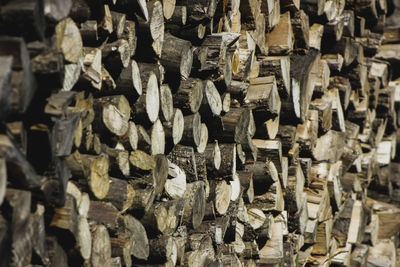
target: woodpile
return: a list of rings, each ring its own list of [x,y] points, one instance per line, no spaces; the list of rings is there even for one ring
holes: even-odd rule
[[[0,3],[0,266],[249,266],[400,266],[400,158],[396,153],[398,149],[400,103],[400,39],[400,3],[391,1],[359,0],[267,0],[8,0]]]

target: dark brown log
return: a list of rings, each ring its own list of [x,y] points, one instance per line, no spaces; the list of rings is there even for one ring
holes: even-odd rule
[[[170,24],[181,26],[183,26],[186,24],[187,20],[187,7],[185,6],[180,5],[176,5],[173,12],[171,16],[167,19],[165,27],[168,29]]]
[[[129,238],[126,238],[122,235],[115,237],[110,237],[111,249],[111,253],[112,257],[119,257],[123,265],[128,267],[132,266],[132,262],[131,255],[130,250],[131,252],[131,244],[128,239]]]
[[[253,174],[254,194],[257,195],[261,195],[266,193],[270,185],[278,180],[279,180],[278,173],[274,164],[271,162],[265,163],[267,162],[254,162],[253,164],[249,164],[245,166],[245,170],[248,172],[252,172]]]
[[[252,203],[254,199],[254,191],[253,178],[253,174],[252,172],[244,171],[239,171],[237,172],[239,177],[240,183],[243,188],[244,195],[243,196],[243,200],[247,203]]]
[[[102,89],[101,93],[108,94],[116,95],[117,94],[121,94],[125,95],[128,99],[132,103],[141,95],[143,91],[141,79],[138,65],[135,60],[131,60],[126,68],[123,68],[117,77],[115,77],[115,87],[111,85],[111,88],[107,88],[107,90]]]
[[[1,63],[0,86],[1,95],[0,96],[1,112],[2,116],[1,117],[2,119],[6,117],[9,112],[10,112],[11,102],[8,96],[11,92],[12,88],[11,82],[12,76],[12,71],[13,57],[11,56],[1,56],[0,59]]]
[[[73,242],[78,239],[78,213],[77,206],[75,198],[71,195],[67,193],[66,200],[64,206],[56,208],[54,212],[53,216],[49,225],[58,229],[61,231],[66,233],[68,238],[69,242]],[[72,244],[68,244],[68,240],[67,243],[69,246]]]
[[[159,100],[159,89],[157,80],[156,76],[154,72],[150,72],[149,80],[145,88],[143,85],[143,93],[135,103],[134,106],[134,112],[135,116],[134,117],[136,121],[141,122],[145,124],[153,123],[158,119],[160,101]],[[142,81],[143,83],[143,78]]]
[[[97,43],[99,40],[98,32],[98,28],[97,21],[93,20],[88,20],[83,23],[81,23],[80,27],[80,31],[82,39],[83,45],[88,46],[97,44]]]
[[[106,202],[94,201],[90,201],[90,204],[87,216],[89,221],[92,224],[102,225],[106,226],[110,230],[114,231],[117,229],[118,225],[118,219],[120,215],[120,213],[117,208],[116,208],[110,203]]]
[[[128,41],[124,39],[119,39],[111,43],[106,43],[102,49],[102,60],[106,68],[111,74],[114,78],[118,77],[119,73],[121,72],[123,68],[127,68],[130,62],[130,55],[131,51],[130,50]]]
[[[230,176],[236,172],[236,144],[223,144],[219,143],[219,148],[221,155],[221,161],[219,169],[215,171],[215,175],[218,177]]]
[[[154,201],[156,196],[155,192],[155,188],[153,185],[153,179],[152,175],[142,178],[136,179],[130,182],[130,183],[133,188],[135,192],[135,196],[132,207],[131,208],[135,213],[136,211],[138,215],[146,213],[151,207]]]
[[[150,249],[149,258],[147,262],[153,264],[171,262],[173,266],[174,265],[176,264],[177,260],[177,247],[173,237],[169,236],[161,236],[161,237],[149,240],[149,245]]]
[[[232,98],[233,98],[241,102],[244,101],[242,100],[246,97],[248,86],[249,88],[249,83],[243,82],[241,82],[233,80],[229,88],[227,88],[227,91],[231,94]]]

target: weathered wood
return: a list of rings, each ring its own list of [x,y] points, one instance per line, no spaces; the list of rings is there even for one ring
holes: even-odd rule
[[[10,55],[13,57],[10,63],[10,58],[4,63],[8,64],[8,69],[11,63],[12,64],[11,83],[11,92],[6,95],[2,95],[2,99],[6,97],[9,107],[9,113],[22,114],[26,112],[35,93],[36,87],[36,81],[33,75],[28,52],[24,40],[20,37],[10,37],[4,36],[0,38],[0,56],[6,56]],[[7,78],[10,74],[6,74]],[[5,65],[6,69],[7,65]]]
[[[290,19],[290,12],[285,12],[287,13],[282,14],[278,24],[268,35],[268,41],[267,39],[269,54],[272,55],[283,55],[287,54],[291,52],[293,48],[294,39],[291,20]]]
[[[183,113],[196,113],[199,109],[203,99],[204,85],[199,79],[193,78],[189,78],[189,79],[182,81],[177,92],[173,96],[174,106],[180,108]]]
[[[162,49],[161,56],[160,60],[162,65],[169,71],[176,73],[178,73],[181,79],[185,80],[189,77],[191,70],[193,59],[193,55],[190,41],[183,40],[174,36],[170,34],[165,34]]]

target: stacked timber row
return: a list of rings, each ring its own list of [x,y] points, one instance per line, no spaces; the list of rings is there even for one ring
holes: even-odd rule
[[[367,266],[399,266],[400,196],[400,164],[396,156],[400,84],[397,80],[400,57],[399,3],[373,0],[225,0],[11,0],[1,1],[0,22],[0,266]]]

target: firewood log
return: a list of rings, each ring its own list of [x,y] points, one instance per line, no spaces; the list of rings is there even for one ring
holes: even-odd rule
[[[310,27],[309,43],[310,47],[319,50],[321,49],[321,41],[323,34],[324,30],[324,26],[320,24],[315,23]]]
[[[195,229],[199,226],[203,219],[205,210],[206,198],[205,200],[204,181],[195,181],[197,182],[188,183],[184,198],[186,200],[182,217],[182,221],[185,226]]]
[[[68,266],[68,260],[67,255],[63,248],[60,245],[57,240],[56,236],[52,235],[53,236],[47,236],[46,239],[46,243],[48,250],[51,264],[57,264],[64,267]]]
[[[13,1],[9,2],[3,6],[1,13],[2,21],[1,25],[3,32],[9,35],[15,35],[16,32],[18,35],[23,37],[28,40],[44,40],[44,32],[46,27],[44,9],[44,3],[35,1],[27,0],[20,0],[18,1]],[[11,31],[11,29],[16,29],[16,31]]]
[[[169,123],[173,120],[174,116],[173,96],[170,88],[168,84],[162,84],[160,87],[160,99],[161,121]]]
[[[32,249],[32,244],[33,232],[29,221],[30,217],[31,192],[22,190],[13,189],[9,188],[6,192],[5,200],[8,204],[10,209],[9,211],[11,216],[12,223],[9,227],[10,234],[9,239],[10,253],[12,253],[12,257],[10,257],[10,264],[17,265],[22,265],[29,261],[29,257],[31,257]],[[1,223],[4,225],[5,222]],[[5,230],[6,228],[2,228]]]
[[[3,36],[0,40],[0,56],[13,55],[12,63],[9,58],[5,63],[8,64],[8,69],[11,63],[12,64],[11,83],[11,90],[10,94],[2,95],[3,100],[8,102],[10,113],[19,114],[23,114],[28,108],[36,89],[36,81],[33,75],[31,68],[29,56],[24,40],[20,37],[11,37]]]
[[[108,232],[105,226],[101,225],[96,225],[93,234],[93,242],[91,260],[91,264],[97,266],[109,266],[111,262],[111,250],[110,237]]]
[[[193,78],[189,78],[189,79],[182,81],[177,92],[173,95],[174,107],[180,108],[184,114],[191,113],[195,113],[198,111],[203,100],[204,84],[198,79]]]
[[[209,132],[211,137],[220,141],[229,142],[235,141],[239,143],[245,142],[248,136],[254,136],[255,130],[255,126],[253,114],[249,109],[245,108],[231,108],[230,111],[220,118],[216,118],[211,124],[211,127],[209,127]]]
[[[128,239],[131,244],[131,249],[130,254],[134,256],[135,258],[140,259],[146,260],[149,255],[149,243],[145,229],[142,224],[138,220],[133,217],[129,215],[127,215],[120,217],[119,222],[121,227],[120,232],[121,230],[121,235]],[[139,243],[141,245],[135,245]]]
[[[189,78],[191,70],[193,59],[193,55],[190,41],[183,40],[174,36],[170,34],[165,34],[162,49],[161,56],[160,60],[162,65],[169,71],[173,73],[177,73],[182,80]]]
[[[191,115],[184,116],[184,126],[183,133],[181,141],[182,144],[187,145],[194,146],[198,146],[200,145],[201,133],[201,117],[199,113],[195,113]]]
[[[265,162],[254,162],[254,164],[250,164],[245,166],[245,168],[247,172],[251,172],[253,173],[254,195],[261,195],[265,193],[269,190],[269,186],[273,183],[277,181],[279,178],[278,173],[274,164],[272,161],[268,162],[268,163],[264,161]]]
[[[149,54],[143,52],[150,52],[150,57],[154,56],[159,58],[162,54],[162,46],[164,39],[164,20],[163,7],[160,1],[152,1],[142,5],[145,10],[145,19],[137,15],[138,23],[138,35],[143,37],[138,39],[137,48],[137,54],[145,58],[149,58]]]
[[[0,135],[0,140],[2,155],[6,162],[7,180],[12,183],[23,188],[39,189],[41,185],[45,182],[45,178],[38,175],[31,165],[27,160],[24,154],[21,152],[12,139],[5,135]]]
[[[282,14],[278,24],[268,35],[268,41],[267,39],[269,55],[283,55],[287,54],[291,52],[293,48],[294,39],[291,21],[290,18],[290,12],[285,12],[287,13]]]
[[[250,109],[252,109],[255,116],[260,116],[265,117],[269,115],[276,115],[280,113],[280,98],[278,92],[276,81],[274,76],[269,76],[267,77],[259,77],[255,79],[250,79],[250,85],[248,88],[246,97],[244,100],[244,105]]]
[[[93,107],[98,116],[94,122],[93,125],[94,130],[100,132],[104,129],[116,135],[121,136],[126,134],[129,126],[128,121],[130,117],[131,109],[129,103],[126,98],[122,95],[115,95],[117,96],[104,97],[96,99]]]
[[[180,145],[176,145],[173,150],[172,150],[168,156],[168,159],[173,163],[180,167],[184,172],[186,174],[186,178],[188,182],[193,182],[198,180],[198,177],[194,151],[193,147],[186,146]]]
[[[215,86],[213,82],[209,80],[208,80],[204,82],[203,93],[203,97],[202,104],[201,104],[199,112],[200,112],[203,118],[208,118],[211,116],[218,116],[221,114],[222,110],[222,104],[221,97]]]
[[[279,93],[281,97],[289,96],[291,91],[290,88],[290,62],[289,57],[285,56],[278,57],[266,57],[261,60],[259,70],[259,77],[265,77],[273,75],[275,76],[278,89]]]
[[[66,162],[72,173],[78,177],[88,179],[87,183],[92,193],[99,199],[103,199],[107,195],[109,188],[109,177],[108,173],[109,167],[109,162],[105,155],[96,156],[85,154],[80,154],[77,150],[74,153],[67,157]]]

